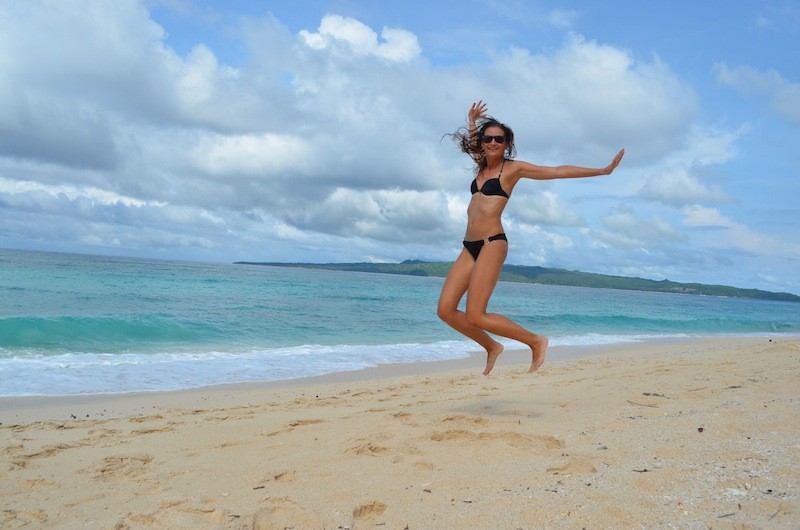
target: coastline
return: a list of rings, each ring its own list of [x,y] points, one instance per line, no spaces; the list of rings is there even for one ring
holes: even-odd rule
[[[348,370],[313,376],[267,381],[232,383],[173,390],[35,396],[0,396],[0,426],[25,424],[37,421],[54,421],[110,418],[173,408],[188,408],[213,402],[218,406],[236,406],[244,402],[258,401],[260,397],[279,390],[288,391],[331,384],[355,383],[409,376],[424,376],[454,371],[481,374],[485,363],[485,353],[472,352],[465,358],[403,363],[388,363],[356,370]],[[587,356],[616,352],[639,351],[651,344],[691,343],[696,340],[716,340],[711,338],[676,337],[667,339],[592,345],[550,346],[547,364],[567,362]],[[514,367],[523,372],[527,367],[529,352],[521,349],[508,349],[496,362],[496,368]],[[747,336],[744,340],[761,340]]]
[[[391,365],[300,380],[216,386],[186,391],[62,397],[0,398],[2,527],[43,526],[270,528],[372,528],[419,528],[442,527],[503,528],[610,526],[797,527],[800,522],[800,388],[800,337],[735,337],[614,345],[547,362],[538,374],[526,374],[527,358],[510,351],[489,377],[482,376],[482,357],[404,365]]]

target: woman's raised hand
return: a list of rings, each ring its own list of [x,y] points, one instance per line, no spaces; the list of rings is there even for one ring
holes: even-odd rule
[[[487,104],[480,100],[477,102],[473,103],[468,113],[468,120],[471,125],[476,123],[478,119],[482,117],[486,114]]]

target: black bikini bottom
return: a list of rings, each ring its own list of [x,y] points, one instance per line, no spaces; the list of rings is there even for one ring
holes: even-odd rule
[[[478,257],[483,246],[491,241],[500,240],[508,241],[506,236],[503,232],[495,235],[485,238],[481,240],[473,241],[463,241],[464,246],[473,257],[476,261]]]

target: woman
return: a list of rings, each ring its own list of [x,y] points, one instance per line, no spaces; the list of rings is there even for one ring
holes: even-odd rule
[[[487,332],[519,341],[529,346],[532,352],[532,362],[529,372],[535,372],[544,362],[548,341],[546,337],[532,333],[500,314],[487,313],[488,302],[497,282],[508,251],[508,243],[501,224],[501,215],[515,186],[523,178],[543,180],[588,177],[611,174],[625,154],[623,148],[606,168],[598,169],[569,166],[546,167],[512,159],[515,153],[513,132],[509,127],[486,115],[487,105],[479,100],[468,111],[469,129],[462,128],[451,136],[460,143],[461,149],[476,161],[476,176],[471,185],[472,198],[467,210],[467,226],[462,251],[451,268],[444,283],[438,304],[438,316],[456,330],[477,342],[488,352],[484,376],[491,372],[504,347],[489,336]],[[466,313],[457,309],[459,302],[467,292]]]

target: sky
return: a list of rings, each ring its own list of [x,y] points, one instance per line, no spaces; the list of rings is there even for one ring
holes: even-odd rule
[[[622,164],[612,175],[585,179],[519,182],[502,219],[510,242],[508,263],[800,293],[800,163],[800,1],[583,1],[461,0],[457,1],[287,0],[0,0],[0,247],[197,261],[346,262],[453,261],[461,250],[473,171],[470,161],[446,135],[464,125],[471,102],[484,100],[490,114],[514,129],[519,159],[541,165],[606,166],[621,147],[627,149]]]

